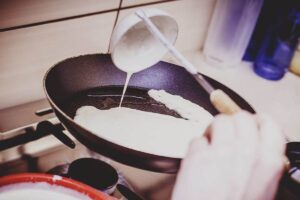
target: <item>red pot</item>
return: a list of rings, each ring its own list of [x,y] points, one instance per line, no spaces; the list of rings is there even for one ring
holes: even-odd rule
[[[37,183],[44,182],[48,183],[52,185],[56,185],[64,187],[78,192],[86,195],[89,197],[93,200],[114,200],[115,198],[109,196],[89,186],[77,181],[70,179],[54,175],[38,173],[21,173],[23,174],[18,174],[5,176],[0,178],[0,187],[5,186],[12,184],[23,183]]]

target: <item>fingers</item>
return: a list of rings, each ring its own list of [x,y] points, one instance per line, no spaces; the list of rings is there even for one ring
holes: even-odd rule
[[[207,188],[213,188],[210,186],[208,186],[210,178],[213,178],[209,170],[209,165],[213,164],[209,158],[210,158],[208,149],[209,145],[208,141],[206,137],[200,137],[202,138],[197,138],[192,141],[189,147],[187,154],[181,163],[179,172],[177,175],[176,184],[175,184],[172,196],[172,200],[191,199],[191,200],[195,199],[195,200],[201,197],[208,200],[210,196],[207,193]],[[203,183],[197,184],[200,179]]]
[[[221,199],[221,197],[234,200],[236,199],[257,200],[269,200],[273,198],[276,191],[283,167],[283,157],[285,149],[285,140],[281,130],[272,120],[264,116],[257,116],[244,112],[240,112],[232,116],[221,115],[217,116],[207,130],[205,135],[208,137],[198,138],[192,141],[185,159],[183,160],[176,185],[175,191],[182,186],[179,182],[188,184],[190,182],[202,180],[203,184],[198,185],[194,192],[187,190],[184,194],[190,194],[197,199],[201,197],[201,195],[206,194],[207,199],[213,199],[207,197],[219,197],[214,199]],[[212,192],[217,183],[222,189],[216,194]]]
[[[192,141],[189,147],[188,154],[188,155],[197,153],[201,152],[207,148],[209,144],[208,143],[208,139],[205,137],[200,137],[202,138],[197,138],[193,140]]]
[[[248,187],[248,190],[245,196],[247,200],[254,200],[252,199],[261,200],[269,200],[273,199],[282,173],[283,167],[283,158],[285,146],[285,141],[284,136],[281,130],[276,123],[273,122],[269,117],[262,115],[257,115],[256,118],[259,136],[257,159],[255,169],[252,174],[251,180]]]
[[[256,121],[252,114],[243,111],[236,114],[232,116],[234,122],[236,134],[237,147],[236,150],[236,157],[234,165],[234,172],[232,176],[232,180],[234,188],[231,194],[230,199],[236,199],[234,200],[242,199],[246,192],[247,187],[250,182],[252,175],[257,159],[257,150],[259,143],[259,134]]]
[[[209,145],[208,140],[206,137],[200,137],[202,138],[197,138],[192,141],[190,145],[186,156],[181,165],[182,165],[182,167],[186,165],[201,165],[201,164],[206,162],[207,159],[205,158],[209,157],[208,152]]]
[[[265,115],[257,115],[257,119],[259,128],[261,133],[261,145],[263,148],[263,150],[273,154],[281,154],[283,155],[285,151],[285,142],[286,144],[285,138],[283,132],[277,124],[269,117]]]
[[[215,147],[218,148],[230,147],[235,141],[236,136],[234,124],[232,117],[225,115],[218,115],[210,126],[208,130],[210,133],[211,140],[211,144]]]
[[[259,138],[259,135],[256,121],[252,114],[243,111],[234,115],[233,117],[235,125],[236,132],[236,136],[240,143],[241,141],[242,145],[246,145],[252,149],[255,149],[255,144],[256,146]]]
[[[261,149],[260,154],[261,154],[259,162],[260,167],[261,171],[260,175],[264,174],[265,180],[261,181],[269,188],[267,188],[270,192],[269,194],[263,195],[261,199],[273,199],[276,192],[277,186],[278,188],[278,183],[282,175],[284,169],[285,143],[286,143],[285,138],[283,132],[279,126],[269,117],[264,115],[257,116],[261,135]]]
[[[260,156],[259,165],[260,163],[262,170],[263,168],[266,172],[268,169],[272,169],[272,173],[268,173],[271,175],[271,174],[275,174],[281,172],[284,166],[285,146],[285,140],[283,132],[277,124],[269,117],[265,115],[258,115],[257,118],[259,128],[260,132]]]

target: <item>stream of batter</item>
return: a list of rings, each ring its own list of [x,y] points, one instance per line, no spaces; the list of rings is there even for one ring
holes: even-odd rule
[[[161,103],[165,104],[168,108],[177,112],[182,118],[177,118],[172,116],[149,112],[123,107],[118,107],[105,110],[100,110],[92,106],[84,106],[78,109],[75,117],[75,121],[93,133],[102,138],[117,144],[140,151],[152,154],[177,158],[182,158],[185,156],[189,143],[193,138],[201,136],[213,118],[213,117],[210,113],[200,106],[189,101],[179,96],[170,94],[162,90],[150,90],[148,93],[150,97]]]
[[[121,107],[125,94],[128,87],[129,81],[133,73],[131,73],[127,72],[126,77],[125,83],[123,89],[121,99],[119,105],[119,107]]]

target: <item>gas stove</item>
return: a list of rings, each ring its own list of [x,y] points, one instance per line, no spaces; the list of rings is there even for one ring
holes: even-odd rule
[[[33,102],[6,109],[0,111],[0,176],[25,172],[34,172],[51,173],[60,166],[69,166],[70,163],[81,158],[91,158],[103,161],[114,167],[125,184],[127,186],[146,199],[169,199],[175,180],[175,175],[158,173],[143,170],[124,165],[91,151],[75,140],[75,138],[69,133],[64,128],[52,112],[47,101],[43,99],[38,101]],[[61,138],[60,131],[69,137],[67,138]],[[56,173],[60,175],[61,171]],[[70,148],[74,145],[74,149]],[[69,142],[68,138],[72,139]],[[65,142],[64,145],[61,141]]]
[[[47,101],[43,99],[38,101],[33,102],[6,109],[0,111],[0,176],[25,172],[33,172],[52,173],[62,175],[64,169],[73,162],[81,158],[90,158],[99,160],[109,164],[116,169],[124,184],[134,191],[139,194],[145,199],[170,199],[172,190],[176,176],[173,174],[156,173],[127,166],[109,159],[88,149],[77,141],[71,134],[67,132],[52,112]],[[289,176],[285,176],[282,182],[282,186],[279,191],[279,199],[290,199],[288,200],[298,199],[299,191],[297,192],[299,185],[294,184],[290,184]],[[300,180],[299,169],[294,167],[290,174],[296,180]],[[61,130],[65,134],[59,134]],[[66,138],[60,136],[66,134]],[[118,197],[121,195],[116,193]]]

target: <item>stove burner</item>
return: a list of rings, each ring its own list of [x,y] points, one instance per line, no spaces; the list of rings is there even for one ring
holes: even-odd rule
[[[128,183],[122,174],[113,167],[107,163],[98,159],[90,158],[81,158],[76,160],[69,164],[69,163],[57,166],[49,170],[47,173],[58,175],[73,179],[86,184],[92,187],[110,195],[115,195],[116,189],[117,187],[117,192],[126,197],[128,196],[130,200],[142,199],[136,194],[132,191],[132,187]]]
[[[102,191],[114,190],[116,185],[118,181],[118,174],[116,170],[110,165],[100,160],[91,158],[82,158],[77,160],[76,160],[70,164],[68,171],[68,176],[71,178],[87,184],[93,187]]]

